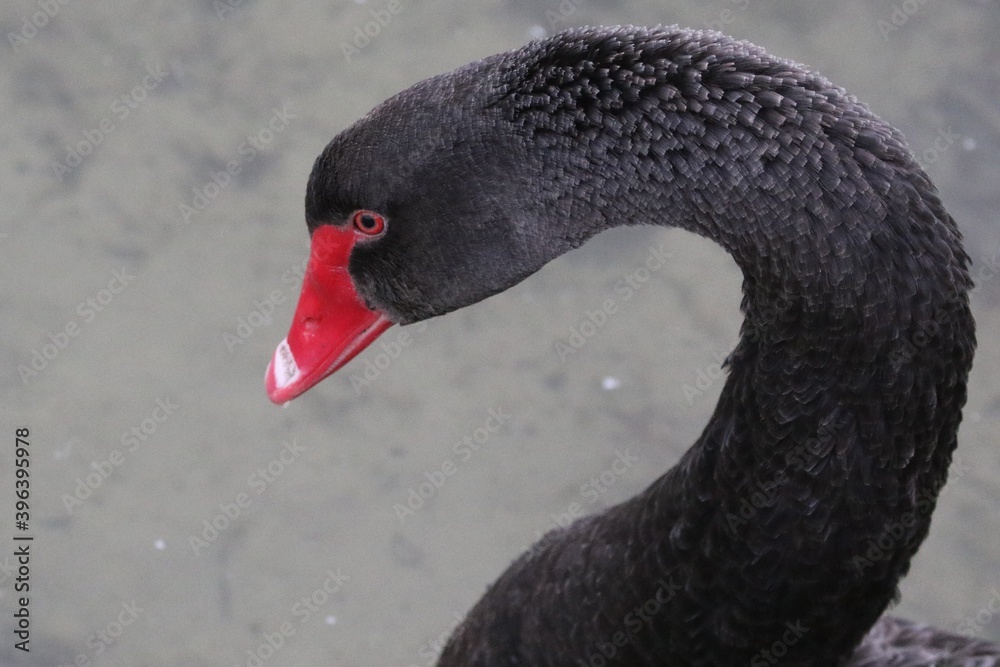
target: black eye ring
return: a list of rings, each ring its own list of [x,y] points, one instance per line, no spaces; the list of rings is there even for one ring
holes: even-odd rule
[[[351,218],[354,229],[361,234],[371,237],[382,235],[386,228],[386,221],[384,217],[378,213],[368,210],[359,210],[354,213]]]

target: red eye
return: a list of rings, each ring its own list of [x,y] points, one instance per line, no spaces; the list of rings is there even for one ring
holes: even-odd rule
[[[376,236],[381,234],[385,231],[386,223],[384,217],[377,213],[366,210],[359,210],[354,213],[352,217],[352,223],[356,231],[368,236]]]

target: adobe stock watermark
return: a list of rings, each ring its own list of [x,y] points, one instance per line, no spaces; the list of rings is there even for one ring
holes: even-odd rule
[[[563,512],[549,513],[550,524],[544,529],[535,530],[533,543],[522,545],[520,552],[533,555],[540,547],[542,538],[551,530],[565,527],[588,514],[601,497],[631,471],[639,459],[629,448],[615,450],[615,457],[610,465],[599,473],[593,475],[579,487],[579,495],[585,502],[571,501]]]
[[[355,393],[360,395],[363,388],[368,386],[375,380],[401,355],[403,350],[411,345],[414,339],[412,334],[422,334],[428,326],[425,321],[397,331],[394,341],[390,335],[375,346],[359,355],[360,373],[355,372],[351,374],[350,381]],[[222,341],[231,355],[252,337],[255,332],[274,323],[273,314],[277,306],[288,302],[288,295],[283,288],[271,290],[263,299],[255,299],[249,312],[236,318],[234,330],[223,332]],[[293,292],[301,286],[309,260],[308,256],[300,262],[296,262],[282,274],[281,282],[289,287]],[[381,350],[372,354],[373,350]]]
[[[273,323],[272,313],[277,305],[285,303],[287,295],[284,290],[279,288],[271,291],[263,300],[254,300],[252,309],[245,316],[237,317],[236,326],[233,332],[225,332],[222,337],[228,351],[232,354],[258,330]],[[281,282],[292,290],[297,290],[303,282],[309,260],[308,256],[302,260],[293,264],[282,274]]]
[[[350,383],[356,394],[360,395],[363,389],[371,385],[415,340],[414,335],[420,336],[428,327],[427,322],[420,322],[411,327],[403,328],[397,332],[394,339],[386,340],[380,340],[378,347],[372,346],[371,351],[359,360],[358,372],[352,372],[350,376]]]
[[[960,134],[953,132],[951,125],[946,128],[938,128],[936,135],[930,145],[918,154],[914,156],[917,163],[921,168],[926,171],[928,167],[938,161],[944,153],[948,152],[957,142],[963,138]]]
[[[685,383],[682,388],[685,398],[689,405],[693,405],[695,399],[703,395],[713,386],[716,381],[725,377],[725,361],[728,355],[724,353],[714,352],[712,356],[714,361],[703,367],[697,368],[693,384]]]
[[[270,117],[266,124],[255,132],[246,135],[245,140],[238,145],[235,152],[237,157],[228,160],[223,169],[210,171],[208,178],[201,186],[192,187],[193,195],[189,202],[182,202],[178,204],[180,216],[185,223],[189,224],[195,215],[207,209],[232,182],[233,178],[237,176],[287,128],[291,120],[299,118],[289,110],[290,103],[285,101],[280,108],[276,107],[272,110]]]
[[[221,21],[225,20],[228,14],[235,13],[237,9],[245,6],[246,0],[213,0],[212,7],[216,14],[217,18]]]
[[[432,470],[422,473],[425,480],[409,488],[405,501],[394,503],[393,510],[396,518],[402,523],[418,511],[443,488],[447,481],[457,473],[462,463],[466,463],[479,451],[509,422],[511,415],[504,412],[502,406],[487,410],[487,417],[481,425],[465,434],[453,444],[452,450],[455,456],[444,459],[441,464]]]
[[[360,395],[363,388],[368,386],[380,376],[402,353],[414,340],[413,334],[423,333],[428,325],[424,321],[396,332],[395,339],[381,340],[378,346],[373,346],[359,356],[361,372],[350,374],[350,382],[356,394]],[[274,323],[273,314],[277,305],[288,302],[288,294],[281,288],[273,290],[262,299],[254,299],[250,312],[236,318],[234,330],[222,333],[222,341],[231,355],[252,337],[255,332]],[[303,280],[308,258],[294,265],[283,274],[282,281],[296,288]]]
[[[937,504],[953,487],[955,481],[959,480],[974,468],[970,465],[965,463],[960,456],[955,455],[949,473],[949,484],[941,488],[936,495],[930,491],[918,493],[915,499],[914,509],[906,511],[894,519],[885,523],[880,534],[875,538],[870,538],[867,542],[864,554],[854,556],[850,563],[860,574],[883,559],[894,555],[900,542],[909,539],[913,529],[921,518],[931,515]]]
[[[16,53],[23,52],[29,42],[37,36],[60,12],[62,7],[68,4],[70,0],[38,0],[36,3],[38,10],[22,18],[21,26],[18,32],[8,31],[7,40]]]
[[[651,624],[673,598],[684,590],[683,585],[674,582],[672,577],[662,577],[656,582],[657,587],[649,598],[625,614],[622,618],[618,630],[611,634],[607,639],[594,644],[594,649],[585,661],[579,661],[578,664],[588,667],[605,667],[609,660],[614,660],[624,648],[634,641],[637,636]]]
[[[418,649],[418,655],[424,661],[423,664],[427,667],[434,665],[440,656],[450,637],[465,618],[465,614],[453,610],[452,615],[453,621],[448,628],[442,631],[436,636],[423,642]],[[411,663],[406,667],[419,667],[419,663]]]
[[[361,25],[354,25],[351,42],[341,42],[340,47],[347,62],[351,62],[356,57],[380,35],[384,29],[388,28],[399,14],[403,12],[405,6],[402,0],[389,0],[383,9],[377,9],[373,8],[369,10],[370,20]]]
[[[545,10],[545,16],[550,28],[554,31],[565,27],[569,27],[571,18],[576,12],[579,7],[583,4],[585,0],[560,0],[555,10],[549,9]]]
[[[223,340],[230,354],[234,353],[238,347],[245,343],[258,328],[271,325],[273,321],[272,315],[276,306],[285,302],[286,298],[282,290],[275,289],[263,300],[254,300],[252,309],[246,315],[238,317],[236,321],[236,326],[233,332],[224,332]]]
[[[69,320],[59,329],[47,335],[48,341],[39,348],[32,348],[28,363],[18,365],[17,370],[22,383],[26,385],[41,374],[62,354],[67,350],[73,339],[80,335],[85,325],[93,322],[100,313],[104,312],[136,277],[128,273],[127,266],[120,270],[112,269],[112,276],[105,286],[92,295],[79,302],[75,310],[77,317]]]
[[[575,326],[571,327],[567,339],[555,341],[555,349],[562,363],[577,352],[606,325],[610,317],[618,313],[623,305],[631,300],[649,281],[654,273],[662,269],[673,254],[663,249],[665,244],[661,244],[657,247],[649,247],[644,263],[633,271],[622,276],[615,284],[613,289],[616,296],[605,299],[598,308],[590,309],[585,312],[586,317]]]
[[[987,627],[991,625],[1000,615],[1000,589],[995,585],[990,591],[991,596],[987,603],[973,614],[963,616],[955,628],[956,632],[964,635],[976,637],[981,636]]]
[[[784,630],[780,638],[776,640],[767,648],[761,650],[752,657],[750,663],[752,667],[768,667],[778,664],[788,653],[790,648],[796,645],[810,629],[804,625],[802,620],[792,622],[786,622]]]
[[[72,664],[60,664],[59,667],[91,667],[95,664],[94,659],[103,655],[119,641],[127,628],[131,626],[145,610],[134,599],[129,602],[123,602],[119,605],[121,609],[114,618],[103,625],[89,635],[87,639],[87,651],[81,651],[75,655]]]
[[[258,645],[246,651],[246,658],[241,664],[245,667],[262,667],[280,650],[285,646],[289,639],[295,636],[298,629],[326,607],[331,597],[338,592],[351,577],[341,572],[339,568],[326,570],[324,581],[308,595],[302,597],[291,606],[290,613],[291,618],[287,618],[277,623],[275,631],[262,633]]]
[[[797,471],[813,469],[818,459],[828,455],[839,432],[851,422],[846,415],[839,415],[822,423],[817,430],[816,435],[801,442],[786,451],[783,458],[786,468],[778,468],[770,477],[763,479],[754,479],[744,490],[740,503],[733,511],[727,510],[725,516],[729,529],[735,532],[738,527],[746,525],[756,517],[760,511],[774,507],[775,501],[782,487],[791,480],[790,473]]]
[[[75,487],[72,493],[64,493],[61,498],[68,514],[72,515],[75,509],[81,506],[126,462],[127,454],[135,452],[152,438],[162,424],[168,420],[180,406],[167,397],[156,399],[154,407],[145,417],[122,434],[120,438],[121,448],[113,448],[105,459],[92,461],[90,466],[91,471],[83,477],[77,477]]]
[[[928,0],[903,0],[900,2],[893,2],[891,10],[887,18],[880,18],[876,23],[878,29],[884,41],[888,41],[889,37],[893,34],[897,32],[908,23],[913,16],[917,14],[924,5],[927,4]]]
[[[145,77],[127,92],[116,97],[110,104],[109,114],[101,118],[93,126],[83,130],[81,139],[65,147],[65,154],[62,160],[56,160],[51,163],[52,174],[59,182],[63,182],[66,176],[79,167],[87,157],[93,154],[119,127],[116,123],[123,123],[144,102],[148,99],[150,93],[157,89],[169,75],[163,64],[147,65]]]
[[[705,23],[705,29],[721,32],[729,32],[728,27],[736,20],[738,13],[745,12],[750,6],[753,0],[729,0],[729,4],[734,8],[727,7],[720,11],[716,18]]]
[[[208,519],[202,521],[200,533],[188,535],[188,542],[195,556],[199,555],[212,544],[243,515],[245,510],[252,506],[254,498],[264,493],[306,449],[293,440],[283,442],[278,454],[266,464],[257,468],[247,479],[247,485],[254,494],[239,491],[231,501],[222,502],[218,506],[218,512]]]

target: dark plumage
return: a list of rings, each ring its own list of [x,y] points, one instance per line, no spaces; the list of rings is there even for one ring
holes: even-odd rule
[[[926,625],[891,617],[883,617],[865,639],[862,645],[852,655],[846,667],[994,667],[1000,663],[1000,648],[994,643],[940,630]]]
[[[718,405],[704,432],[679,462],[638,497],[549,534],[498,579],[455,632],[439,661],[444,666],[697,665],[834,666],[855,650],[897,593],[897,584],[924,538],[952,456],[975,345],[968,262],[957,227],[897,132],[845,91],[805,68],[720,34],[671,28],[574,29],[425,81],[385,102],[333,140],[316,162],[305,201],[309,227],[342,226],[357,209],[376,211],[387,219],[385,235],[352,246],[349,275],[368,308],[403,324],[446,313],[506,289],[605,228],[653,223],[681,227],[715,240],[729,252],[744,272],[744,325]],[[970,641],[951,652],[958,662],[934,662],[934,631],[884,618],[848,665],[1000,665],[1000,646]],[[929,647],[890,659],[888,646],[911,639]]]

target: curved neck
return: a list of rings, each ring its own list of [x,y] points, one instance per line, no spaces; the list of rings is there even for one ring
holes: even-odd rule
[[[809,155],[818,167],[771,176],[767,165],[748,160],[706,160],[695,178],[685,181],[675,163],[665,163],[674,183],[668,216],[644,190],[632,200],[637,219],[643,211],[716,240],[732,255],[744,272],[744,323],[739,344],[728,361],[730,375],[710,424],[679,465],[630,505],[634,563],[643,563],[647,582],[676,581],[684,589],[635,641],[651,657],[696,660],[715,654],[718,664],[760,663],[771,646],[785,644],[784,665],[832,665],[858,643],[896,594],[898,582],[927,533],[931,515],[955,447],[974,344],[965,257],[954,226],[927,181],[899,144],[889,143],[866,168],[859,167],[857,145],[837,144],[824,134],[802,140],[821,149]],[[650,533],[670,537],[653,544],[642,540]],[[863,119],[877,131],[885,128],[869,114]]]
[[[591,637],[623,632],[622,664],[750,664],[776,643],[784,642],[783,665],[832,665],[858,643],[887,605],[925,533],[954,448],[975,341],[967,296],[970,283],[959,233],[897,132],[822,78],[738,42],[707,45],[703,36],[684,33],[639,50],[614,45],[618,66],[640,72],[616,91],[574,106],[551,94],[543,110],[531,100],[542,85],[580,86],[581,73],[597,71],[593,63],[557,74],[543,67],[506,99],[508,119],[524,126],[540,147],[541,172],[557,175],[543,207],[557,207],[548,233],[572,247],[603,228],[625,224],[668,224],[714,239],[730,253],[744,272],[744,327],[719,404],[702,436],[680,462],[642,495],[584,523],[592,558],[579,582],[565,585],[563,603],[590,600]],[[558,538],[553,538],[533,565],[558,567]],[[657,612],[631,627],[632,613],[647,604]],[[593,47],[588,56],[600,66],[601,49]]]
[[[703,434],[676,466],[634,499],[549,535],[505,573],[456,633],[440,664],[758,665],[833,666],[853,649],[889,603],[926,531],[956,440],[975,341],[968,301],[968,260],[955,225],[897,133],[842,90],[799,66],[772,57],[756,47],[704,32],[625,29],[609,34],[572,33],[555,47],[544,41],[499,61],[497,109],[514,128],[520,150],[531,156],[526,167],[543,189],[524,205],[525,239],[545,238],[541,261],[580,244],[604,228],[626,224],[664,224],[688,229],[722,244],[743,270],[745,321],[720,400]],[[538,630],[571,649],[536,641]],[[485,649],[476,637],[491,637]]]
[[[640,547],[633,554],[651,582],[673,577],[685,587],[659,625],[651,621],[649,638],[662,631],[685,650],[687,660],[715,651],[720,664],[750,664],[780,642],[786,644],[785,665],[833,665],[858,643],[897,593],[897,585],[929,529],[931,514],[954,450],[974,344],[965,257],[955,227],[917,166],[885,152],[875,164],[849,178],[831,178],[840,189],[828,189],[824,170],[790,173],[786,187],[797,195],[778,202],[784,191],[770,190],[771,181],[737,163],[729,173],[680,188],[684,226],[720,242],[744,272],[744,323],[739,344],[727,363],[730,375],[710,424],[682,462],[635,502],[642,508],[632,524],[636,540],[654,531],[670,539]],[[850,147],[837,145],[828,149],[850,157]],[[704,644],[684,639],[686,633],[704,636]]]

